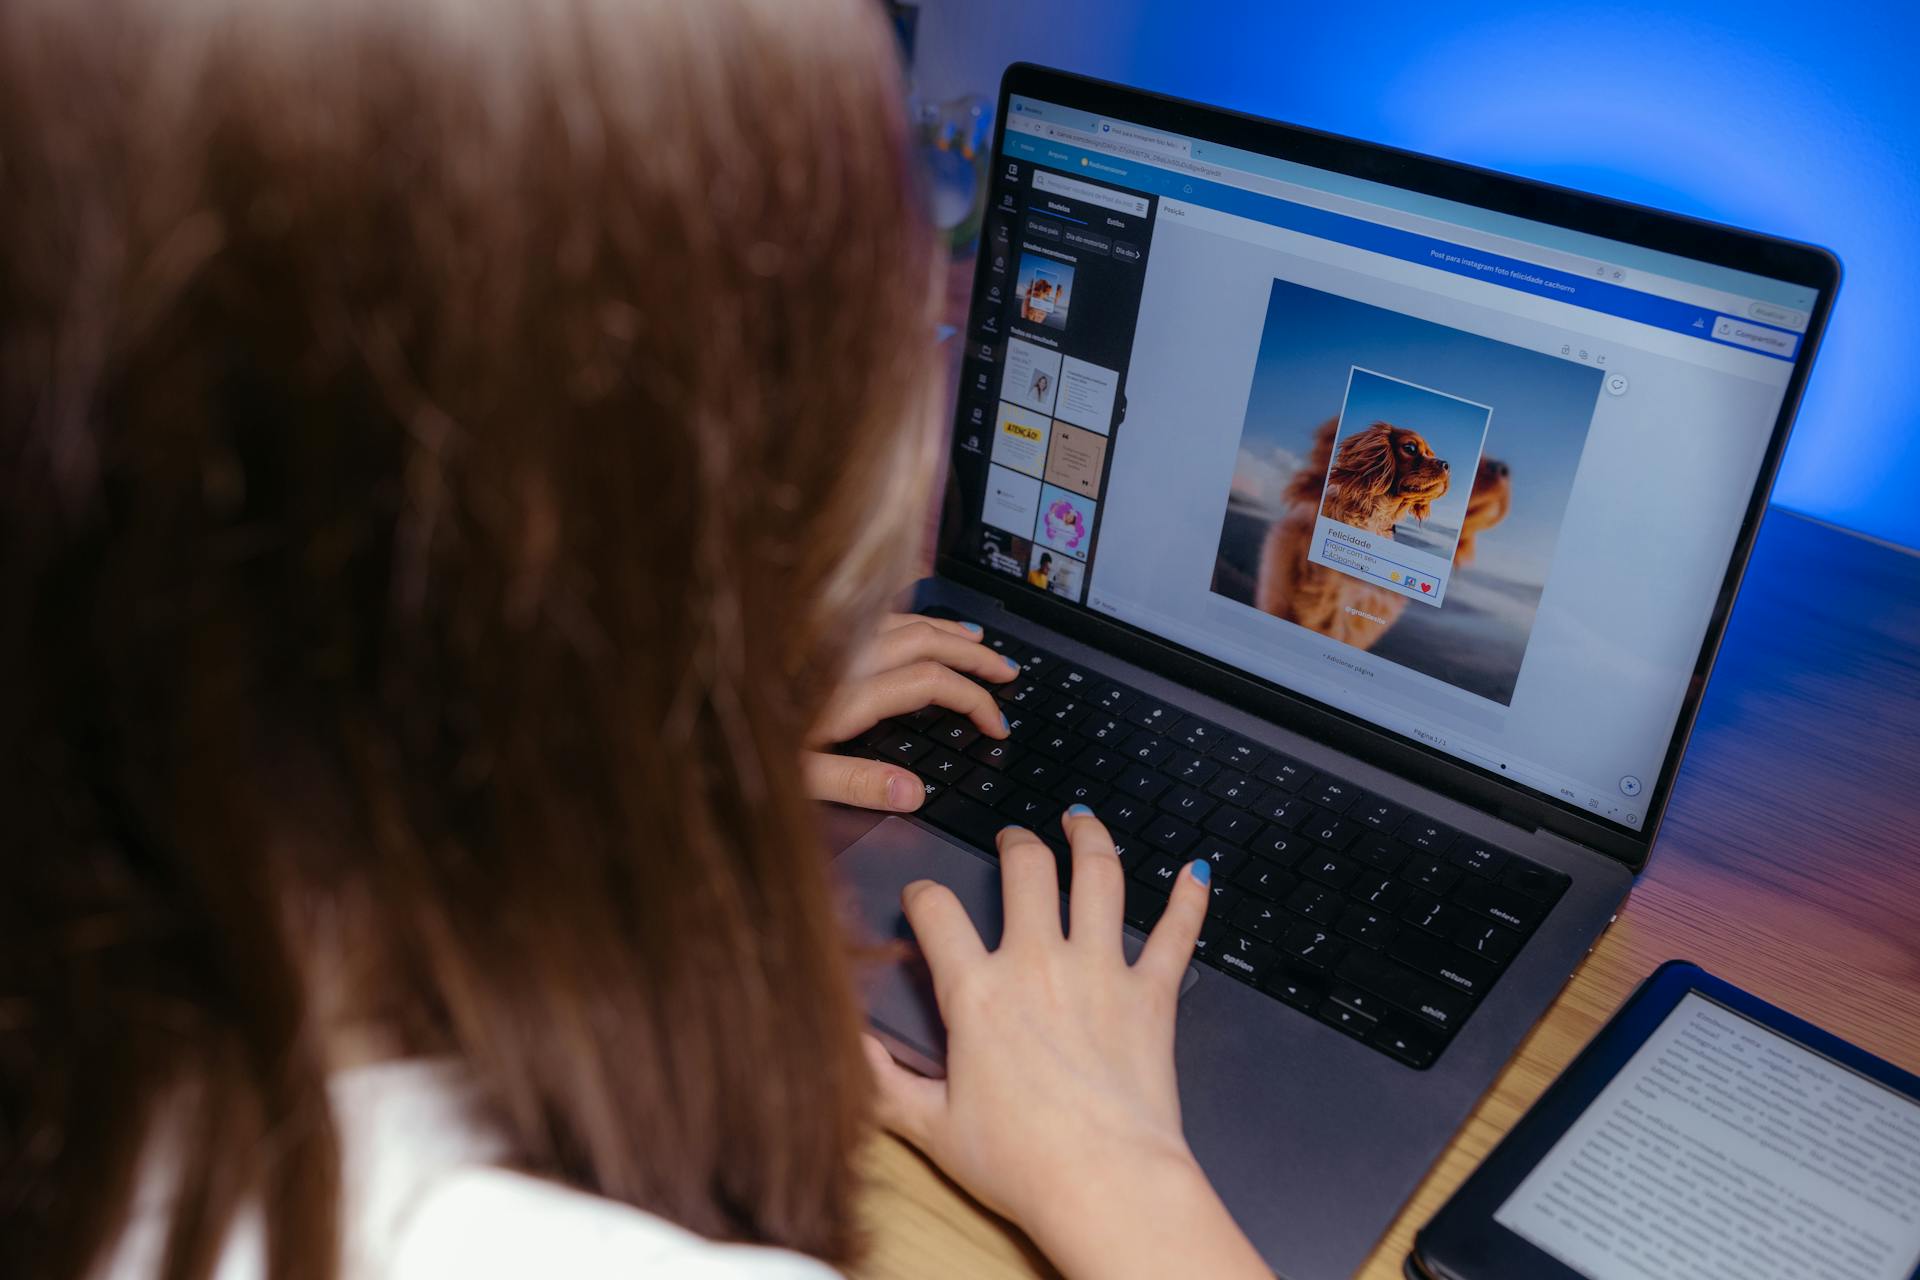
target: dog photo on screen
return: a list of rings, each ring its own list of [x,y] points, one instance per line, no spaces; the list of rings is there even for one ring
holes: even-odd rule
[[[1599,369],[1277,279],[1270,294],[1211,584],[1212,592],[1271,617],[1276,625],[1304,628],[1502,705],[1511,702],[1601,382]],[[1446,598],[1438,608],[1308,558],[1320,516],[1442,556],[1453,563]],[[1424,394],[1479,406],[1453,426],[1440,425],[1419,404]],[[1396,384],[1355,414],[1348,390],[1363,373]],[[1478,449],[1467,444],[1475,420],[1485,428]]]

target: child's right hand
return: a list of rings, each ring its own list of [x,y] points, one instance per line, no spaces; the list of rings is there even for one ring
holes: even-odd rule
[[[867,1050],[879,1087],[881,1119],[990,1207],[1019,1223],[1067,1274],[1104,1277],[1191,1275],[1225,1277],[1270,1275],[1222,1206],[1183,1140],[1173,1058],[1174,1018],[1182,979],[1208,906],[1207,863],[1197,862],[1180,875],[1165,913],[1135,963],[1129,967],[1121,950],[1124,874],[1106,827],[1079,805],[1062,819],[1074,857],[1068,933],[1062,934],[1054,856],[1031,831],[1011,827],[999,834],[1006,926],[998,949],[989,953],[954,894],[926,880],[907,886],[902,903],[929,966],[948,1035],[947,1080],[925,1080],[895,1063],[870,1036]]]

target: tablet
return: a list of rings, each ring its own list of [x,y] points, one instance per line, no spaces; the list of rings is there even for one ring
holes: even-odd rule
[[[1674,961],[1652,975],[1417,1237],[1408,1273],[1440,1280],[1920,1280],[1920,1079],[1683,962]]]

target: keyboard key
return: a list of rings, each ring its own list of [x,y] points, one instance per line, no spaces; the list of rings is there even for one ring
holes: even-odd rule
[[[1284,903],[1288,910],[1305,917],[1316,924],[1331,928],[1341,913],[1344,904],[1335,892],[1314,883],[1303,882],[1289,894]]]
[[[1396,913],[1410,898],[1414,891],[1410,886],[1399,880],[1385,878],[1375,879],[1370,876],[1358,882],[1351,888],[1350,895],[1371,907],[1385,913]]]
[[[1112,830],[1131,834],[1137,832],[1156,812],[1149,803],[1123,795],[1115,795],[1103,806],[1098,815]]]
[[[1173,754],[1174,745],[1146,730],[1140,730],[1122,744],[1121,751],[1129,759],[1137,763],[1157,765],[1166,760]]]
[[[1415,927],[1441,937],[1452,938],[1466,924],[1472,920],[1472,916],[1460,908],[1440,901],[1428,895],[1421,894],[1415,897],[1400,913],[1400,918]]]
[[[1215,810],[1206,817],[1203,824],[1208,831],[1234,844],[1243,846],[1251,841],[1260,829],[1261,824],[1248,813],[1228,807],[1222,807]]]
[[[937,720],[926,732],[926,736],[936,744],[956,751],[964,749],[981,738],[979,731],[970,720],[950,712]]]
[[[1063,665],[1058,658],[1051,654],[1039,649],[1029,649],[1022,659],[1023,668],[1026,674],[1036,680],[1040,679],[1050,674],[1056,666]]]
[[[1002,816],[955,791],[948,791],[934,798],[918,811],[918,816],[976,846],[990,852],[995,849],[995,839],[999,830],[1007,824]]]
[[[1356,824],[1346,819],[1333,816],[1323,810],[1315,810],[1314,815],[1301,825],[1299,830],[1316,842],[1336,851],[1342,851],[1356,840],[1362,829]]]
[[[929,740],[909,731],[893,730],[879,738],[874,744],[875,753],[880,757],[904,765],[910,765],[932,750],[933,744]]]
[[[1280,901],[1292,893],[1299,882],[1296,876],[1263,860],[1255,858],[1246,863],[1233,877],[1236,884],[1249,892],[1269,901]]]
[[[1197,718],[1190,718],[1175,726],[1171,732],[1173,738],[1198,751],[1208,752],[1214,744],[1226,735],[1217,727]]]
[[[1184,861],[1162,854],[1150,854],[1139,863],[1132,873],[1136,879],[1164,894],[1170,892],[1178,877],[1186,865]]]
[[[965,794],[989,805],[996,805],[1014,790],[1014,784],[1002,772],[978,767],[957,783],[957,788]]]
[[[1140,699],[1122,711],[1122,716],[1134,724],[1155,733],[1163,731],[1179,721],[1181,715],[1173,709],[1150,699]]]
[[[1088,692],[1088,699],[1103,710],[1116,715],[1125,713],[1137,700],[1137,695],[1124,687],[1110,682],[1097,682],[1095,687]]]
[[[1347,816],[1376,831],[1392,833],[1406,819],[1408,812],[1405,808],[1375,796],[1366,796],[1347,811]]]
[[[1069,729],[1050,725],[1044,725],[1027,743],[1035,750],[1061,761],[1070,760],[1082,750],[1082,743]]]
[[[1412,1067],[1425,1068],[1433,1062],[1439,1051],[1439,1042],[1432,1036],[1409,1027],[1403,1019],[1384,1019],[1375,1028],[1369,1038],[1369,1043]]]
[[[1501,926],[1468,915],[1453,936],[1453,940],[1464,949],[1496,965],[1505,965],[1519,949],[1523,935]]]
[[[1270,788],[1257,796],[1250,809],[1265,822],[1290,830],[1297,827],[1313,814],[1313,807],[1304,799],[1290,794],[1278,788]]]
[[[1401,927],[1385,912],[1358,904],[1348,904],[1336,927],[1339,933],[1370,948],[1379,949],[1390,943]]]
[[[1469,834],[1463,834],[1450,845],[1449,856],[1451,861],[1469,871],[1490,878],[1497,878],[1512,855]]]
[[[1037,710],[1052,700],[1035,680],[1025,679],[997,687],[995,696],[1004,705]]]
[[[1458,832],[1415,813],[1408,817],[1402,824],[1397,833],[1401,840],[1414,848],[1437,854],[1443,854],[1456,838]]]
[[[1310,783],[1303,793],[1311,802],[1338,815],[1343,815],[1362,799],[1372,798],[1351,784],[1320,774]]]
[[[1043,681],[1047,686],[1076,700],[1082,696],[1082,692],[1092,679],[1084,670],[1068,665],[1056,664]]]
[[[1203,839],[1197,847],[1190,851],[1190,858],[1207,860],[1211,866],[1214,883],[1220,883],[1231,877],[1247,863],[1248,856],[1245,852],[1209,839]]]
[[[1137,868],[1126,887],[1124,913],[1126,922],[1142,930],[1150,930],[1158,920],[1169,902],[1167,890],[1157,889],[1140,877]]]
[[[1284,868],[1291,868],[1298,860],[1312,851],[1314,847],[1304,838],[1279,828],[1269,826],[1260,831],[1248,845],[1250,851]]]
[[[1321,1002],[1325,989],[1325,977],[1310,968],[1284,962],[1266,979],[1265,989],[1286,1003],[1309,1012]]]
[[[1051,794],[1064,805],[1083,804],[1092,807],[1100,806],[1111,793],[1109,788],[1081,775],[1069,773],[1054,785]]]
[[[972,769],[973,765],[964,756],[936,745],[911,766],[921,777],[945,784],[956,781]]]
[[[1092,747],[1073,759],[1073,765],[1076,770],[1100,782],[1112,782],[1127,766],[1127,761],[1118,752],[1099,747]]]
[[[1036,754],[1027,754],[1006,771],[1007,775],[1016,780],[1038,789],[1049,790],[1055,783],[1071,775],[1069,766],[1064,762]]]
[[[1222,878],[1215,878],[1210,881],[1209,888],[1210,895],[1209,916],[1217,916],[1224,919],[1232,915],[1245,899],[1241,891]],[[1185,860],[1189,863],[1193,861],[1193,854],[1185,854]]]
[[[1490,987],[1498,971],[1491,963],[1469,954],[1448,942],[1416,930],[1404,932],[1388,948],[1387,955],[1420,973],[1439,980],[1472,996],[1479,997]]]
[[[1262,763],[1253,769],[1254,775],[1261,781],[1291,793],[1301,791],[1313,776],[1313,771],[1300,762],[1278,753],[1271,753]]]
[[[1285,920],[1282,913],[1269,904],[1250,898],[1241,902],[1231,919],[1235,927],[1253,937],[1266,942],[1277,942]]]
[[[1339,855],[1323,851],[1301,859],[1295,869],[1302,875],[1336,890],[1344,889],[1358,877],[1361,869],[1359,864]]]
[[[1570,878],[1563,874],[1520,859],[1512,859],[1500,875],[1500,884],[1549,905],[1557,900],[1570,882]]]
[[[1168,788],[1169,780],[1152,769],[1130,764],[1128,768],[1116,776],[1114,783],[1116,789],[1138,799],[1151,801]]]
[[[1016,788],[996,805],[996,809],[1011,823],[1026,827],[1046,837],[1058,835],[1054,821],[1059,815],[1063,806],[1045,795],[1022,788]]]
[[[1245,740],[1229,734],[1223,736],[1214,743],[1209,753],[1213,758],[1244,772],[1249,772],[1265,761],[1268,754],[1265,749]]]
[[[1474,1007],[1472,998],[1437,981],[1414,972],[1373,951],[1353,949],[1344,956],[1334,970],[1338,978],[1381,997],[1411,1014],[1422,1023],[1449,1032],[1455,1030]]]
[[[1213,958],[1217,953],[1221,944],[1229,934],[1227,926],[1221,921],[1210,918],[1205,921],[1195,942],[1194,953],[1195,958],[1208,963],[1214,963]]]
[[[1196,787],[1203,786],[1219,773],[1221,765],[1189,749],[1183,749],[1175,752],[1162,767],[1171,776]]]
[[[1252,984],[1260,985],[1277,966],[1279,958],[1273,948],[1243,934],[1228,932],[1212,960],[1221,970]]]
[[[1327,968],[1338,962],[1341,946],[1327,931],[1303,922],[1295,922],[1283,933],[1280,945],[1282,950],[1302,961],[1317,968]]]
[[[1062,694],[1038,714],[1050,724],[1064,728],[1074,728],[1095,712],[1092,706],[1071,699]]]
[[[1315,1009],[1316,1016],[1323,1022],[1361,1038],[1368,1038],[1378,1022],[1375,1017],[1334,1001],[1330,996]]]
[[[1451,900],[1460,906],[1488,917],[1497,922],[1524,932],[1530,931],[1545,914],[1546,908],[1538,900],[1470,875],[1454,889]]]
[[[1009,741],[1001,741],[982,738],[966,751],[966,756],[988,769],[1003,770],[1010,764],[1017,748]]]
[[[1430,855],[1422,854],[1409,860],[1400,870],[1401,877],[1415,885],[1436,894],[1445,894],[1460,878],[1464,873],[1452,863]]]
[[[1190,786],[1182,784],[1176,784],[1158,797],[1157,803],[1161,809],[1192,822],[1197,822],[1217,806],[1217,802],[1207,795]]]
[[[1231,804],[1244,808],[1249,807],[1257,796],[1266,789],[1264,784],[1257,783],[1250,775],[1234,771],[1220,773],[1207,787],[1208,793]]]
[[[1348,852],[1374,869],[1388,873],[1395,871],[1406,861],[1410,852],[1407,847],[1384,835],[1367,832],[1358,839]]]
[[[923,798],[923,805],[942,793],[946,788],[945,784],[922,778]]]
[[[1115,748],[1134,732],[1132,727],[1109,715],[1090,716],[1078,725],[1081,736],[1105,747]]]
[[[1197,842],[1200,833],[1195,827],[1175,817],[1164,813],[1151,820],[1141,829],[1140,834],[1145,841],[1172,855],[1182,855]]]

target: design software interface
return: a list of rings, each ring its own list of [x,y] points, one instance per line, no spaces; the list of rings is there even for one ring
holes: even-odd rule
[[[965,515],[951,553],[1319,700],[1632,829],[1644,825],[1644,792],[1658,776],[1816,296],[1810,289],[1019,96],[1012,98],[981,251],[987,260],[967,331],[953,459]]]

